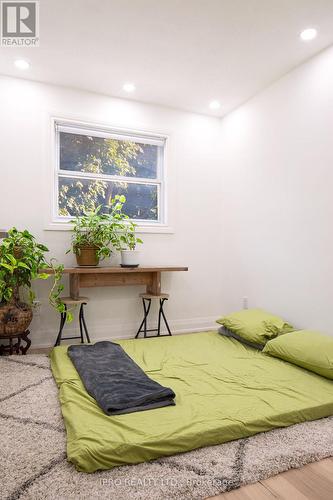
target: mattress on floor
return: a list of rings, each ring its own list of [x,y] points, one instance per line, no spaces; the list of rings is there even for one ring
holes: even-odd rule
[[[67,432],[67,457],[79,471],[92,472],[99,469],[107,469],[124,464],[133,464],[206,446],[219,444],[275,428],[333,415],[333,381],[327,379],[291,364],[271,357],[215,332],[205,332],[179,336],[134,340],[117,341],[142,369],[153,379],[165,386],[171,387],[176,393],[175,406],[115,416],[107,416],[85,390],[77,372],[67,354],[67,346],[56,347],[51,354],[51,364],[54,376],[59,387],[59,395]]]

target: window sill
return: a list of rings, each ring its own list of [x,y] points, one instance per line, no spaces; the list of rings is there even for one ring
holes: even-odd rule
[[[146,233],[157,234],[174,234],[174,228],[170,226],[161,224],[157,225],[142,225],[138,224],[136,228],[136,232],[142,234]],[[65,222],[54,222],[47,224],[44,228],[45,231],[72,231],[73,225]]]

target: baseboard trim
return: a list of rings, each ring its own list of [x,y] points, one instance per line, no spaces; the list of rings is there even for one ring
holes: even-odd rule
[[[111,323],[113,324],[94,326],[89,327],[89,332],[92,342],[116,339],[129,339],[134,337],[138,328],[138,323],[118,324]],[[217,316],[212,317],[196,318],[169,321],[170,327],[173,334],[177,335],[182,334],[195,333],[210,330],[216,330],[217,326],[215,321]],[[32,342],[32,349],[46,349],[52,346],[57,336],[57,332],[53,330],[38,332],[32,332],[31,338]],[[65,335],[68,336],[73,336],[77,334],[77,330],[67,327]],[[161,333],[165,333],[163,329]]]

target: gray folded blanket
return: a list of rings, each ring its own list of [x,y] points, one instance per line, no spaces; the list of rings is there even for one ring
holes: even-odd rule
[[[68,348],[68,354],[78,372],[87,392],[92,396],[107,415],[115,415],[174,405],[175,394],[172,389],[164,387],[151,379],[145,373],[126,353],[120,345],[109,341],[102,341],[92,345],[73,345]]]

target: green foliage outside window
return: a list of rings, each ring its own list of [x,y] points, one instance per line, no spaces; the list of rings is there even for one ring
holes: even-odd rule
[[[60,133],[60,167],[62,171],[79,173],[108,175],[126,177],[140,177],[148,179],[156,179],[157,159],[157,146],[113,139],[108,139],[68,133]],[[88,178],[60,177],[59,182],[58,210],[60,216],[80,216],[87,212],[96,211],[98,207],[102,207],[101,212],[107,211],[106,207],[110,205],[112,199],[116,196],[126,196],[127,200],[124,210],[131,218],[140,219],[157,220],[157,188],[154,184],[132,183],[122,181]]]

